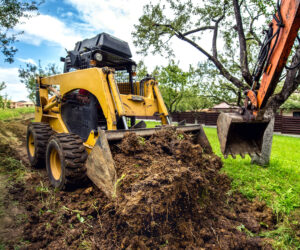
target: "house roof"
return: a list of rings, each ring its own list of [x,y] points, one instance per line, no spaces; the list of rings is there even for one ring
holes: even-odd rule
[[[233,107],[224,102],[221,103],[214,106],[212,107],[215,109],[224,109],[233,108]]]

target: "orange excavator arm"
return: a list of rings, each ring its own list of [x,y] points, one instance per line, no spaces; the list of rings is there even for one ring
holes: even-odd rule
[[[269,98],[274,92],[282,72],[285,66],[298,33],[300,26],[300,0],[283,0],[279,6],[276,14],[270,26],[270,31],[273,31],[272,35],[269,39],[271,38],[268,56],[264,65],[262,79],[260,84],[258,84],[260,75],[254,76],[254,83],[251,90],[246,93],[255,108],[254,116],[258,110],[264,108]],[[268,46],[267,42],[264,46]]]
[[[282,72],[285,67],[295,41],[297,37],[300,26],[300,0],[278,0],[277,5],[278,10],[273,19],[266,34],[265,40],[259,53],[258,61],[253,72],[253,84],[251,89],[247,90],[244,108],[239,114],[234,113],[230,114],[223,113],[218,116],[217,127],[221,150],[225,157],[231,154],[234,159],[236,154],[240,154],[243,158],[245,154],[261,154],[264,132],[270,121],[263,118],[263,111],[269,98],[271,97],[279,81]]]

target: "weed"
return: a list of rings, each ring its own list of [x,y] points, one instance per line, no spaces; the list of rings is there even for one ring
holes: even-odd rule
[[[86,249],[87,250],[92,249],[92,243],[84,239],[80,244],[79,247],[81,249]]]
[[[182,134],[177,134],[177,139],[179,140],[183,140],[184,139],[184,135]]]
[[[138,139],[138,143],[141,145],[145,145],[146,141],[146,140],[144,137],[140,137],[139,135]]]
[[[62,209],[68,211],[73,212],[71,213],[76,213],[80,214],[83,212],[79,210],[74,210],[67,208],[69,207],[63,206],[62,205]]]
[[[114,185],[114,191],[112,197],[112,198],[116,198],[117,190],[118,187],[122,181],[126,176],[126,174],[123,174],[116,182]]]
[[[50,193],[50,191],[48,187],[44,185],[44,184],[41,180],[40,182],[40,186],[38,186],[36,187],[36,191],[39,193]]]
[[[161,244],[160,247],[160,248],[164,248],[168,246],[169,243],[167,239],[164,244],[163,242],[162,246]]]
[[[76,216],[80,223],[84,223],[85,221],[84,217],[81,216],[80,213],[77,213]]]
[[[51,225],[48,221],[46,224],[46,228],[47,230],[51,229]]]
[[[256,235],[254,234],[250,231],[242,224],[239,226],[237,226],[237,229],[238,231],[246,233],[248,236],[253,237]]]

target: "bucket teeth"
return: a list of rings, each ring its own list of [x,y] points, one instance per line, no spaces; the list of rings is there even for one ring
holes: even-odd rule
[[[268,119],[250,121],[245,119],[241,115],[233,113],[221,113],[218,118],[217,127],[218,135],[220,143],[221,151],[224,155],[232,155],[233,159],[236,155],[240,155],[243,159],[246,154],[253,155],[260,155],[261,147],[262,149],[263,136],[266,128],[269,123]]]

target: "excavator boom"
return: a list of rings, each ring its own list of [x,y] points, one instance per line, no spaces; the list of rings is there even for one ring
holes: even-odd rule
[[[222,113],[218,118],[217,127],[221,150],[225,157],[232,155],[235,159],[235,155],[241,155],[243,158],[246,153],[252,155],[261,153],[264,133],[269,123],[269,119],[263,118],[263,111],[269,98],[272,96],[279,80],[282,72],[286,64],[299,30],[300,26],[300,0],[282,0],[280,4],[279,0],[277,6],[278,10],[271,24],[261,49],[256,67],[253,74],[253,84],[251,89],[246,92],[245,104],[241,113],[229,114]]]

